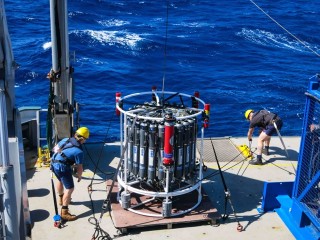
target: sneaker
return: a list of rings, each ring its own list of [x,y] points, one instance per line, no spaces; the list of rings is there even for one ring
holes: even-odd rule
[[[263,165],[261,158],[260,160],[256,158],[254,159],[250,161],[249,160],[249,164],[254,165]]]

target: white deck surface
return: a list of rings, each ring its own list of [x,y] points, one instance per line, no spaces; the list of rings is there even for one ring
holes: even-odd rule
[[[199,239],[234,239],[238,240],[243,239],[295,239],[275,211],[261,214],[256,210],[261,204],[264,181],[293,181],[295,177],[294,173],[297,165],[298,153],[300,145],[300,137],[283,137],[289,156],[288,160],[278,137],[273,137],[270,146],[270,153],[268,157],[263,156],[267,164],[260,166],[248,165],[248,161],[235,165],[235,162],[223,168],[226,183],[231,193],[231,200],[238,218],[244,229],[241,233],[237,231],[237,223],[228,203],[229,219],[217,226],[212,226],[206,223],[182,226],[173,225],[171,230],[163,226],[158,228],[145,228],[129,229],[128,234],[118,236],[119,232],[114,226],[108,211],[103,215],[100,227],[109,234],[112,238],[148,240],[167,239],[178,240]],[[114,171],[117,165],[120,154],[119,144],[89,144],[85,145],[88,151],[83,178],[79,183],[75,182],[75,191],[72,197],[72,203],[69,207],[70,211],[80,217],[75,222],[69,222],[61,229],[54,227],[53,223],[54,209],[51,187],[50,170],[44,167],[27,170],[28,181],[27,183],[31,216],[33,222],[32,239],[37,240],[60,240],[64,239],[91,240],[95,231],[95,225],[89,223],[94,216],[98,221],[101,213],[101,206],[107,195],[105,180],[110,179],[111,175],[107,176],[100,171],[110,172]],[[224,214],[224,192],[220,174],[203,181],[203,186],[213,205],[220,214]],[[204,173],[204,177],[213,172],[217,167],[216,161],[206,162],[208,170]],[[235,145],[248,144],[247,138],[230,138]],[[95,175],[93,162],[99,166]],[[257,142],[253,141],[252,150],[255,150]],[[92,191],[88,192],[88,186],[92,183]],[[220,162],[221,167],[227,162]]]

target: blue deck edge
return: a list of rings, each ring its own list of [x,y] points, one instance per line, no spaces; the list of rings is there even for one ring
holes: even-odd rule
[[[297,209],[298,205],[294,204],[294,200],[292,198],[292,194],[293,186],[294,182],[265,182],[264,184],[262,204],[258,211],[261,213],[272,211],[276,212],[284,223],[294,236],[297,240],[307,240],[320,239],[320,232],[311,224],[301,224],[306,221],[300,220],[305,217],[301,211],[301,216],[298,217],[296,216],[297,210],[293,211],[292,210]]]

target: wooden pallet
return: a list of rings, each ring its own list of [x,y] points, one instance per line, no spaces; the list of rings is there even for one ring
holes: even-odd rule
[[[183,215],[167,218],[146,216],[123,209],[117,200],[117,195],[118,187],[116,182],[110,197],[111,216],[115,227],[123,233],[127,233],[127,230],[139,228],[149,228],[164,227],[171,230],[174,226],[179,227],[183,225],[197,224],[204,223],[213,225],[217,223],[217,220],[221,217],[216,208],[213,207],[211,202],[202,188],[202,200],[198,207],[191,211]],[[177,212],[182,210],[189,209],[197,198],[197,193],[195,190],[194,192],[177,197],[173,201],[172,211]],[[162,209],[162,201],[153,201],[136,209],[137,210],[147,213],[157,214],[161,215]],[[131,195],[131,204],[135,204],[139,202],[143,202],[149,198],[145,196],[141,196],[133,193]],[[111,187],[111,181],[107,181],[107,186]]]

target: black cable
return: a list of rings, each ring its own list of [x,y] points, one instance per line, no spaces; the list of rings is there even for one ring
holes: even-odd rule
[[[95,230],[92,236],[92,240],[112,240],[111,236],[104,230],[101,228],[99,223],[95,216],[95,211],[93,202],[92,197],[92,192],[93,192],[92,188],[94,177],[95,176],[98,169],[102,173],[108,176],[113,174],[115,173],[106,173],[99,168],[99,163],[101,159],[103,149],[103,145],[100,150],[100,151],[98,159],[97,164],[94,162],[86,147],[85,147],[90,160],[94,164],[95,168],[93,172],[93,176],[92,176],[90,184],[88,186],[88,192],[90,200],[92,213],[93,216],[88,219],[89,222],[95,226]],[[109,122],[109,126],[107,127],[107,131],[103,143],[106,140],[108,135],[111,123],[113,119],[114,115],[113,115],[111,120]],[[104,182],[99,182],[101,183],[97,183],[95,184],[100,184]]]
[[[94,171],[93,172],[93,177],[91,178],[91,182],[88,186],[88,188],[91,188],[93,184],[94,176],[96,175],[96,171],[99,170],[99,171],[107,176],[109,175],[113,175],[115,173],[107,173],[100,169],[99,166],[99,162],[100,162],[103,150],[103,145],[100,150],[98,160],[96,165],[92,158],[87,149],[86,146],[84,146],[88,155],[89,158],[95,167]],[[111,123],[113,119],[115,114],[114,114],[110,120],[109,123],[103,143],[105,142],[108,136]]]
[[[95,217],[91,217],[88,219],[89,223],[90,223],[95,226],[95,231],[93,235],[92,236],[91,240],[112,240],[111,236],[105,231],[101,228],[99,223]]]
[[[247,157],[231,166],[225,169],[224,168],[232,162],[240,155],[242,154],[244,150],[241,152],[229,161],[226,164],[221,167],[221,170],[224,169],[223,172],[224,172],[230,169],[231,168],[232,168],[241,163],[243,163],[249,158]],[[201,181],[205,179],[209,179],[214,176],[219,174],[219,173],[218,169],[217,172],[212,173],[203,178]]]
[[[121,159],[124,157],[122,156],[121,156],[118,166],[114,175],[113,181],[111,186],[108,192],[107,197],[104,201],[102,206],[102,210],[100,215],[100,219],[99,222],[95,216],[93,202],[91,196],[92,190],[89,194],[89,196],[91,201],[93,216],[88,219],[89,222],[95,226],[95,231],[92,237],[92,240],[97,240],[95,239],[102,240],[110,240],[112,239],[109,234],[100,227],[100,223],[103,215],[107,209],[108,208],[110,195],[112,191],[117,173],[121,165],[122,160]],[[123,151],[123,155],[126,151],[127,143]]]
[[[292,175],[296,175],[296,174],[279,166],[272,162],[269,162],[269,160],[266,160],[263,158],[262,159],[266,161],[264,162],[267,163],[274,165],[276,167],[277,167],[282,170],[290,174],[290,175],[294,174]]]
[[[107,176],[109,175],[113,175],[115,173],[113,172],[106,172],[102,170],[101,171],[101,167],[100,169],[98,165],[99,163],[99,159],[97,164],[96,164],[89,153],[86,147],[85,148],[86,150],[89,158],[92,163],[93,164],[95,168],[94,173],[95,176],[98,169],[102,174],[103,174]],[[91,183],[88,185],[92,185],[93,177],[92,178]]]
[[[226,202],[229,201],[230,207],[231,207],[235,218],[238,224],[237,229],[240,233],[243,229],[243,227],[240,223],[238,219],[232,203],[230,196],[231,196],[230,193],[229,189],[228,189],[219,163],[215,149],[211,137],[210,139],[213,150],[217,165],[219,169],[219,171],[224,188],[225,194],[225,215],[224,215],[227,219],[226,211],[227,205],[226,207]]]
[[[107,196],[102,205],[102,210],[100,215],[100,219],[99,222],[101,222],[102,218],[103,215],[108,208],[108,207],[110,203],[110,196],[112,192],[114,185],[115,184],[118,172],[123,162],[124,156],[125,152],[126,153],[128,146],[128,140],[127,140],[124,147],[123,147],[119,162],[116,170],[114,174],[112,183],[107,194]],[[138,117],[135,117],[132,125],[134,126],[136,122],[137,118]],[[131,135],[133,131],[133,127],[131,130]]]
[[[167,61],[167,47],[168,31],[168,25],[169,9],[169,0],[167,0],[167,4],[166,21],[166,30],[165,35],[164,56],[164,67],[163,65],[164,69],[163,77],[162,88],[162,101],[164,97],[164,87],[166,75],[166,71],[167,65],[166,67]]]

